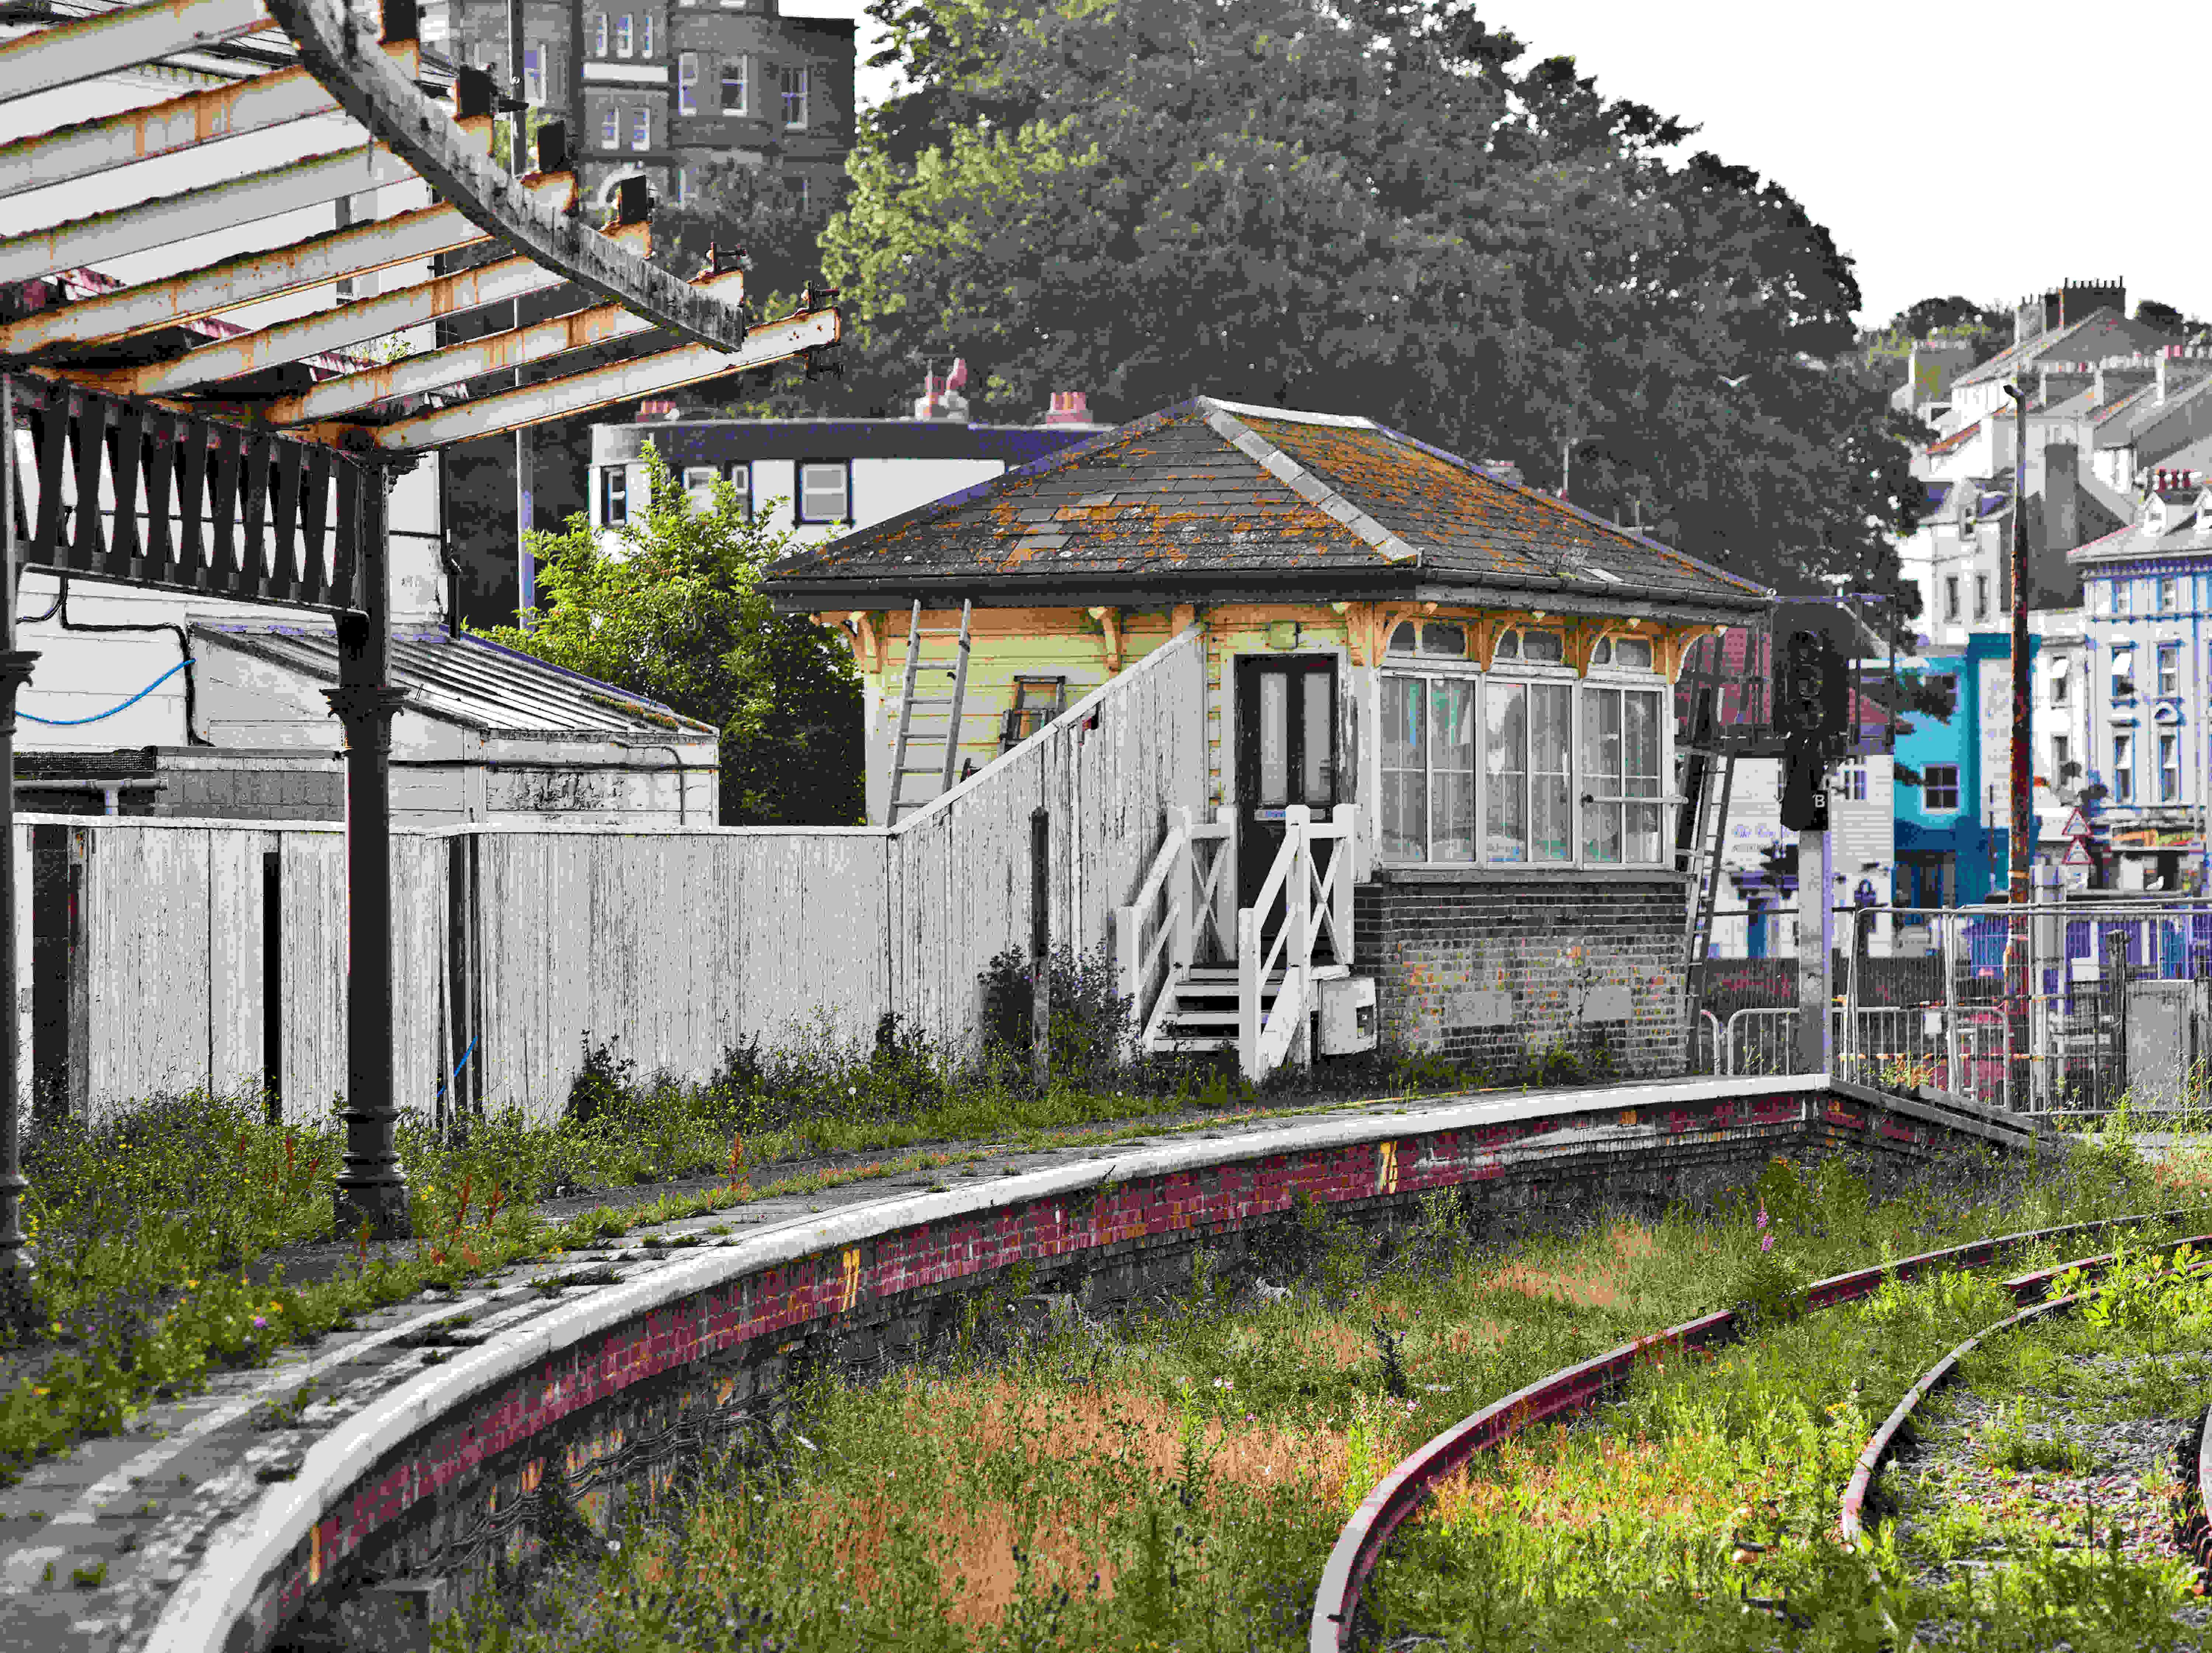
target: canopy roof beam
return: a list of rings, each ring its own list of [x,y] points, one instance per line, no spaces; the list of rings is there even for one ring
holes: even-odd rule
[[[221,139],[245,136],[337,112],[338,100],[304,69],[296,67],[25,137],[0,149],[0,198],[68,183],[157,156],[181,152]],[[421,48],[416,42],[386,43],[382,48],[411,79],[421,73]]]
[[[424,451],[518,428],[611,404],[635,401],[748,368],[761,368],[839,343],[841,317],[832,307],[800,313],[754,327],[740,351],[725,352],[692,344],[449,405],[366,431],[374,448],[393,453]],[[350,426],[305,427],[295,434],[312,439],[333,440]]]
[[[490,239],[455,208],[437,204],[311,237],[285,247],[245,253],[179,276],[52,307],[0,326],[0,356],[36,356],[70,346],[118,340],[249,304],[473,246]],[[533,173],[522,185],[565,209],[573,205],[579,191],[574,173]]]
[[[59,23],[0,45],[0,103],[75,84],[136,66],[277,27],[260,0],[189,0],[189,3],[151,0],[146,3]]]

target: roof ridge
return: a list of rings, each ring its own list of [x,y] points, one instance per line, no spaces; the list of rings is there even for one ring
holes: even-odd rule
[[[1388,562],[1421,564],[1420,551],[1244,424],[1229,408],[1234,405],[1200,398],[1212,407],[1205,422],[1215,434],[1315,507],[1366,543]],[[1358,420],[1358,427],[1380,429],[1371,421]],[[1265,410],[1253,410],[1254,416],[1264,416]],[[1331,420],[1328,422],[1341,425],[1352,422]]]

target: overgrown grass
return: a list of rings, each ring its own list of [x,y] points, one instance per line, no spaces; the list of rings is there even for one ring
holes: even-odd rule
[[[1820,1274],[1972,1237],[2121,1213],[2203,1192],[2199,1182],[2093,1146],[2042,1182],[1931,1182],[1880,1203],[1844,1165],[1777,1166],[1723,1212],[1599,1220],[1582,1233],[1492,1250],[1471,1245],[1457,1196],[1431,1195],[1411,1237],[1389,1251],[1311,1205],[1260,1241],[1243,1271],[1203,1253],[1187,1296],[1107,1328],[1078,1321],[1038,1334],[1012,1329],[1003,1305],[978,1308],[954,1349],[867,1385],[811,1381],[767,1445],[732,1458],[688,1508],[631,1524],[605,1556],[574,1563],[516,1598],[483,1601],[443,1632],[441,1644],[506,1650],[761,1647],[1289,1649],[1300,1644],[1317,1574],[1342,1519],[1393,1462],[1440,1428],[1548,1371],[1724,1302],[1762,1301],[1769,1333],[1723,1364],[1654,1366],[1603,1427],[1546,1432],[1455,1486],[1410,1553],[1385,1569],[1382,1600],[1397,1620],[1463,1647],[1640,1645],[1603,1622],[1616,1600],[1656,1645],[1690,1645],[1646,1598],[1727,1625],[1720,1645],[1763,1644],[1716,1592],[1735,1575],[1685,1550],[1725,1537],[1748,1483],[1806,1519],[1863,1442],[1875,1389],[1908,1383],[1919,1352],[2002,1301],[1991,1284],[1956,1275],[1886,1291],[1860,1335],[1838,1313],[1791,1319],[1797,1289]],[[1836,1403],[1854,1376],[1870,1392]],[[1662,1450],[1675,1421],[1696,1426]]]

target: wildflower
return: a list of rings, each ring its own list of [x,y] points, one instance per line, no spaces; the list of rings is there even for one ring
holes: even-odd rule
[[[1763,1253],[1771,1253],[1774,1242],[1774,1237],[1770,1233],[1763,1236],[1761,1242],[1761,1249]]]
[[[265,1328],[268,1323],[265,1316],[257,1316],[253,1317],[252,1325],[257,1328]]]
[[[1233,1379],[1225,1376],[1214,1379],[1212,1386],[1218,1389],[1233,1390],[1234,1386]]]

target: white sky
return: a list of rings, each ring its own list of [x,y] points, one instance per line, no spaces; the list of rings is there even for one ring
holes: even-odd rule
[[[2065,279],[2125,278],[2130,302],[2152,296],[2198,317],[2212,317],[2212,239],[2194,229],[2212,125],[2183,65],[2203,48],[2203,0],[2129,0],[2090,12],[2038,0],[1989,9],[1907,0],[1867,0],[1824,6],[1765,0],[1488,0],[1480,15],[1522,39],[1533,59],[1569,53],[1605,95],[1638,100],[1704,130],[1690,143],[1780,182],[1853,259],[1865,301],[1861,322],[1880,322],[1920,297],[1954,294],[2006,303]],[[857,18],[862,62],[878,48],[860,0],[785,0],[787,15]],[[889,78],[862,68],[858,96],[864,107],[882,96]]]

